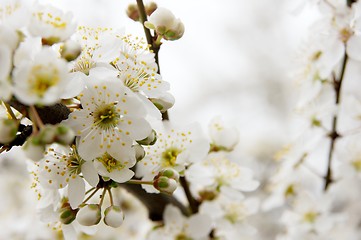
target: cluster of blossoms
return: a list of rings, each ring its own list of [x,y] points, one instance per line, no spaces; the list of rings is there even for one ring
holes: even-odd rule
[[[275,227],[270,231],[273,238],[278,240],[311,239],[341,239],[358,240],[361,233],[359,217],[361,211],[358,202],[361,197],[359,188],[361,172],[360,119],[360,96],[356,86],[357,71],[361,58],[360,24],[361,20],[361,2],[338,0],[326,0],[310,1],[310,5],[319,11],[319,16],[312,33],[312,45],[304,52],[299,83],[301,91],[297,111],[302,117],[297,123],[302,125],[301,132],[292,143],[276,155],[277,172],[267,169],[269,178],[257,182],[252,169],[247,167],[237,151],[239,135],[237,128],[226,126],[220,117],[213,119],[209,125],[208,138],[197,123],[181,127],[168,120],[167,110],[174,105],[169,83],[163,80],[158,67],[158,52],[163,40],[177,40],[183,36],[185,25],[168,10],[157,7],[156,3],[129,5],[127,15],[144,26],[147,40],[115,29],[77,26],[71,14],[36,1],[16,0],[0,0],[0,154],[0,168],[7,164],[10,170],[27,161],[33,181],[32,186],[39,200],[37,211],[42,219],[67,239],[79,239],[92,236],[96,239],[114,239],[108,227],[128,229],[120,238],[129,239],[137,235],[141,239],[167,240],[194,239],[259,239],[267,234],[262,225],[262,218],[272,217]],[[150,220],[138,210],[147,208]]]
[[[201,127],[196,124],[188,126],[176,126],[165,120],[167,111],[175,102],[169,91],[169,85],[160,75],[156,55],[162,40],[178,40],[183,34],[185,25],[168,10],[151,4],[150,18],[143,24],[154,34],[152,43],[147,43],[144,39],[108,28],[77,27],[72,15],[51,6],[32,1],[0,1],[0,91],[1,109],[0,134],[1,152],[12,151],[21,144],[26,158],[32,163],[29,168],[34,180],[32,186],[39,199],[38,211],[42,220],[57,230],[61,230],[66,239],[75,239],[84,235],[98,234],[95,227],[102,228],[101,224],[115,228],[122,226],[125,218],[126,205],[117,199],[118,195],[126,195],[122,188],[130,190],[137,184],[143,188],[140,201],[147,202],[147,194],[157,193],[162,200],[162,194],[172,195],[179,186],[183,187],[190,206],[175,197],[183,194],[179,190],[174,197],[180,208],[170,205],[164,206],[163,223],[146,235],[150,239],[176,239],[233,238],[239,235],[252,236],[257,232],[245,219],[257,211],[258,201],[247,197],[242,193],[255,190],[260,184],[253,179],[252,171],[233,161],[230,155],[238,141],[238,131],[224,127],[220,119],[215,119],[210,126],[211,141],[203,135]],[[140,9],[133,5],[133,14],[140,15]],[[153,202],[155,209],[158,202]]]

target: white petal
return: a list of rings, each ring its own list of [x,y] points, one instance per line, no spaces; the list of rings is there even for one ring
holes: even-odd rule
[[[81,168],[82,173],[85,179],[91,186],[95,187],[98,183],[99,181],[99,177],[97,172],[94,166],[93,161],[88,161],[84,163]]]
[[[77,240],[77,236],[76,232],[74,228],[71,224],[62,224],[62,230],[64,237],[65,240]]]
[[[118,125],[119,129],[122,129],[125,134],[132,139],[139,140],[140,140],[144,139],[148,137],[152,130],[150,125],[145,119],[139,118],[125,117],[122,122]]]
[[[181,227],[183,224],[185,220],[185,218],[182,214],[180,210],[176,207],[172,205],[167,205],[164,211],[164,221],[165,225],[169,226],[170,225],[177,225]]]
[[[192,215],[188,220],[188,226],[190,226],[186,229],[187,235],[188,235],[195,239],[200,239],[198,238],[206,237],[210,232],[212,228],[212,223],[211,219],[208,215],[202,214],[195,214],[197,215]]]
[[[71,177],[68,184],[68,192],[69,202],[72,208],[74,209],[78,207],[80,203],[82,203],[83,200],[85,195],[85,184],[83,180],[78,176],[74,178],[72,177]]]
[[[134,176],[134,172],[127,168],[125,168],[119,171],[111,171],[113,172],[109,173],[109,177],[113,180],[119,183],[121,183],[125,182],[129,180]]]
[[[81,73],[77,72],[71,74],[71,78],[68,80],[68,84],[66,85],[64,90],[61,96],[62,99],[66,99],[71,98],[81,93],[83,90],[85,86],[85,84]]]
[[[349,57],[355,60],[360,61],[361,61],[361,37],[356,35],[354,35],[348,40],[347,44],[347,48],[346,50]]]

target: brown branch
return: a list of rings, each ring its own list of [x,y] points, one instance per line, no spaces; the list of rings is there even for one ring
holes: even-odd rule
[[[328,159],[327,172],[324,178],[325,180],[324,190],[326,191],[331,183],[333,182],[332,169],[332,164],[334,149],[336,141],[340,136],[337,130],[337,124],[338,118],[337,114],[335,114],[332,121],[332,129],[328,136],[329,136],[331,140],[330,147],[328,155]],[[339,106],[340,100],[342,83],[343,81],[347,63],[348,59],[348,57],[346,53],[342,64],[342,68],[340,76],[341,77],[337,80],[334,76],[333,82],[334,90],[336,95],[335,98],[335,104]]]
[[[192,195],[190,191],[189,185],[185,177],[180,177],[180,182],[184,190],[186,196],[189,203],[189,207],[192,213],[193,214],[198,212],[199,208],[199,203]]]
[[[147,17],[143,1],[141,0],[137,0],[137,4],[140,18],[139,20],[143,27],[143,29],[145,33],[148,44],[150,45],[150,49],[152,50],[155,55],[155,61],[158,67],[158,69],[157,73],[160,74],[159,55],[160,45],[155,44],[155,43],[157,36],[152,36],[152,35],[149,29],[144,26],[144,22],[147,21]],[[165,120],[169,120],[168,112],[166,110],[163,114],[162,112],[162,119]]]

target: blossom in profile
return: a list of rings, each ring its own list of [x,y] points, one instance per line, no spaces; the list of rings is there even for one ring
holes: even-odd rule
[[[174,14],[169,10],[165,8],[158,8],[150,15],[149,20],[144,23],[144,24],[147,28],[155,30],[156,33],[160,36],[167,40],[176,40],[182,37],[184,33],[184,25],[181,21],[180,19],[175,18]]]

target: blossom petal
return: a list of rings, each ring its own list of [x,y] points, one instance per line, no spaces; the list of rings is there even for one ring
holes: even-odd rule
[[[98,183],[99,181],[99,177],[97,172],[94,166],[93,161],[88,161],[84,163],[81,168],[82,173],[85,179],[91,186],[95,187]]]
[[[361,37],[356,35],[354,35],[349,39],[347,43],[347,47],[346,50],[349,57],[355,60],[360,61],[361,61]]]
[[[69,181],[68,188],[68,194],[70,206],[74,209],[78,207],[82,202],[84,198],[85,194],[85,184],[83,180],[78,176],[74,177],[71,177]]]

